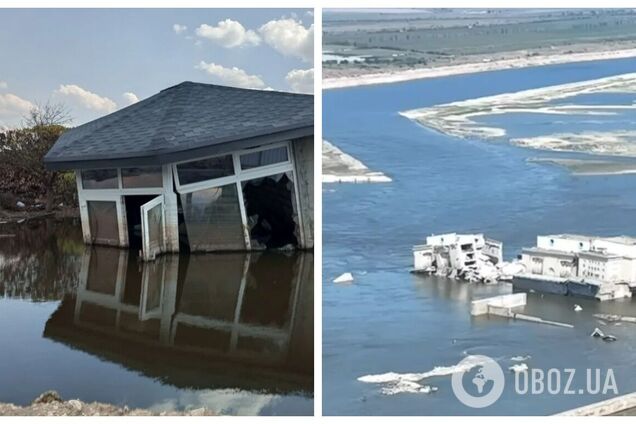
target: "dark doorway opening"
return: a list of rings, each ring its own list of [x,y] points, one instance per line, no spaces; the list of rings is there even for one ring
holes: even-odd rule
[[[141,212],[141,206],[144,204],[157,197],[157,195],[137,195],[133,196],[124,196],[125,203],[127,222],[129,245],[130,249],[136,252],[142,248]]]
[[[267,248],[298,247],[296,216],[294,206],[294,187],[293,182],[286,173],[246,181],[242,183],[243,195],[252,248]]]

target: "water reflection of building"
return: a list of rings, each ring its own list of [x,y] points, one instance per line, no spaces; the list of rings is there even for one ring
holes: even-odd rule
[[[307,253],[283,253],[275,252],[188,255],[165,255],[150,263],[141,263],[126,250],[96,247],[88,250],[83,258],[79,286],[75,296],[67,296],[46,324],[45,336],[55,339],[179,387],[207,388],[222,387],[257,389],[273,392],[299,391],[310,392],[313,386],[313,256]]]

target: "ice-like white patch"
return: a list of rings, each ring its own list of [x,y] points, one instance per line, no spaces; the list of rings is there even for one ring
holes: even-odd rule
[[[405,392],[416,393],[426,393],[437,389],[432,387],[428,389],[424,386],[420,385],[419,382],[427,378],[450,375],[455,373],[468,371],[476,366],[483,365],[484,361],[483,357],[475,356],[471,355],[462,360],[462,363],[450,366],[438,366],[429,371],[421,373],[400,373],[390,372],[382,374],[372,374],[359,377],[358,381],[366,383],[383,384],[384,386],[379,391],[384,394],[393,394]]]
[[[531,358],[531,356],[529,355],[524,356],[518,355],[520,356],[515,356],[511,357],[511,361],[518,362],[522,362],[527,360]]]
[[[342,274],[333,280],[334,283],[346,283],[353,282],[354,279],[352,274],[349,272],[347,272]]]
[[[528,370],[528,365],[525,363],[521,363],[519,364],[515,364],[509,367],[509,370],[515,373],[517,373],[524,372]]]
[[[438,389],[437,387],[429,385],[422,385],[418,383],[410,381],[399,381],[399,382],[391,384],[381,389],[379,393],[386,395],[394,395],[402,393],[419,393],[428,394],[436,392]]]

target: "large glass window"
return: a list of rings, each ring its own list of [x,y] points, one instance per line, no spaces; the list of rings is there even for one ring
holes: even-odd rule
[[[207,180],[234,175],[234,171],[232,155],[226,155],[202,160],[183,163],[177,165],[178,178],[181,185],[189,184]]]
[[[240,250],[245,249],[245,243],[237,191],[235,183],[223,186],[206,189],[180,195],[191,250]]]
[[[82,187],[85,189],[115,189],[119,188],[118,182],[117,169],[97,169],[93,170],[85,170],[81,171],[82,183]]]
[[[158,187],[162,187],[162,170],[160,165],[155,167],[131,168],[121,168],[122,182],[122,188],[139,188]]]
[[[281,147],[266,150],[262,150],[245,154],[240,156],[241,169],[248,169],[279,163],[288,162],[288,156],[286,145]]]
[[[118,226],[116,202],[112,201],[87,201],[89,223],[92,241],[97,244],[102,244],[119,245],[119,230]]]

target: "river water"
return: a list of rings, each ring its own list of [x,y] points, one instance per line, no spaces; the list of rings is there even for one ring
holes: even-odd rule
[[[0,225],[0,354],[0,401],[26,405],[45,390],[57,390],[64,399],[106,402],[133,408],[148,408],[157,412],[205,407],[222,414],[253,415],[313,415],[313,254],[281,252],[219,254],[166,255],[144,265],[128,250],[100,247],[86,248],[82,241],[80,223],[73,220],[43,220],[11,225]]]
[[[597,235],[636,235],[636,176],[623,175],[586,177],[574,176],[562,168],[527,162],[527,158],[556,155],[524,149],[506,143],[458,139],[428,130],[397,114],[401,111],[489,95],[597,78],[636,71],[636,60],[630,59],[490,72],[393,84],[325,91],[323,99],[324,137],[369,166],[392,177],[392,184],[328,184],[323,187],[323,408],[324,414],[414,415],[495,414],[546,415],[611,397],[613,393],[562,395],[543,394],[521,395],[514,392],[514,374],[508,371],[512,357],[530,355],[527,366],[541,370],[576,368],[574,387],[586,387],[585,368],[599,368],[605,377],[612,368],[620,394],[636,391],[636,325],[602,325],[591,314],[602,312],[636,316],[636,301],[629,299],[602,303],[589,300],[529,293],[526,313],[574,324],[573,330],[497,318],[470,319],[470,300],[513,291],[509,284],[482,286],[410,274],[412,245],[422,243],[428,234],[447,232],[482,232],[503,242],[507,259],[519,254],[523,246],[534,246],[537,234],[572,232]],[[437,393],[384,395],[378,385],[357,381],[360,376],[390,372],[426,372],[437,366],[452,366],[471,353],[493,356],[506,372],[506,387],[500,399],[488,408],[472,409],[460,403],[452,393],[450,376],[433,377],[422,382],[438,387]],[[596,326],[619,339],[611,344],[589,336]],[[333,284],[332,279],[344,272],[352,272],[355,279],[351,285]],[[497,117],[498,122],[506,121],[508,131],[529,121],[516,117]],[[571,125],[560,123],[565,131],[576,131],[576,120],[567,120]],[[534,125],[548,125],[551,117],[531,120]],[[515,133],[542,133],[536,127]],[[584,308],[580,313],[573,310],[575,302]]]

